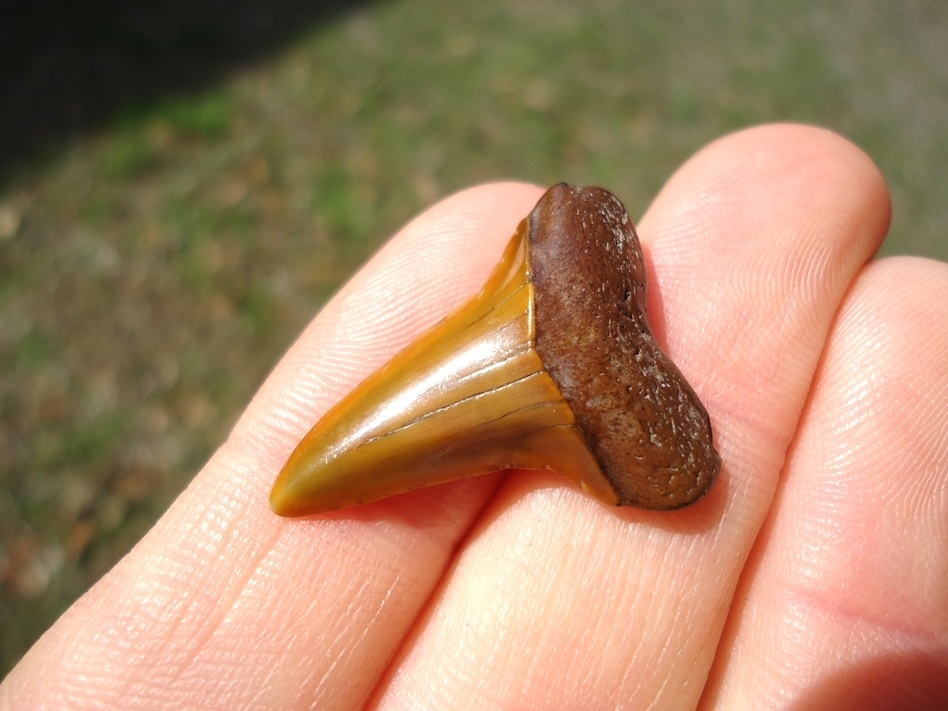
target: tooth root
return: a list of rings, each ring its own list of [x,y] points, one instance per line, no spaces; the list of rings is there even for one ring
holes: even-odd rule
[[[332,408],[301,442],[279,475],[269,499],[274,512],[286,516],[309,515],[363,503],[426,486],[506,468],[555,468],[606,503],[617,504],[616,494],[600,472],[576,428],[574,416],[535,350],[534,293],[527,276],[523,224],[481,294],[405,349]]]

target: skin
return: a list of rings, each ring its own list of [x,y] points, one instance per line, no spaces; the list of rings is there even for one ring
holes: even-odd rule
[[[606,508],[550,472],[513,472],[455,482],[301,522],[279,518],[266,505],[269,487],[292,448],[329,406],[419,333],[479,288],[516,225],[543,190],[513,183],[473,188],[435,205],[402,230],[319,315],[276,368],[221,449],[140,544],[55,624],[0,686],[0,708],[502,708],[757,709],[940,708],[948,694],[948,321],[948,265],[912,257],[868,261],[887,231],[890,204],[882,178],[867,156],[836,135],[814,128],[769,125],[728,136],[698,153],[671,178],[638,224],[650,273],[650,313],[658,337],[708,407],[724,466],[720,479],[701,503],[676,512]]]

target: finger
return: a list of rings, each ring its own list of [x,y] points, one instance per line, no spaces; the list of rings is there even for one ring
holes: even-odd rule
[[[766,511],[835,310],[856,271],[880,243],[888,221],[888,202],[878,172],[863,154],[827,131],[778,125],[740,133],[710,146],[676,173],[641,222],[641,233],[655,276],[651,310],[671,354],[708,407],[725,468],[706,499],[690,509],[669,513],[612,510],[599,505],[546,474],[510,476],[495,496],[376,699],[380,708],[416,708],[420,697],[428,708],[687,708],[698,701],[744,560]]]
[[[891,259],[871,265],[855,284],[836,322],[788,463],[778,498],[741,585],[724,640],[728,655],[718,660],[706,703],[709,708],[772,708],[774,699],[794,708],[844,709],[891,708],[910,709],[943,708],[948,692],[948,360],[948,266],[916,259]]]
[[[266,492],[292,448],[323,411],[416,334],[480,287],[516,226],[540,195],[538,188],[505,183],[469,190],[439,204],[406,227],[321,313],[270,376],[224,446],[143,541],[52,628],[5,681],[0,706],[13,697],[30,709],[52,699],[56,707],[237,707],[282,708],[296,701],[321,707],[352,707],[364,700],[442,573],[454,547],[499,480],[487,477],[415,493],[316,520],[289,522],[271,514]]]

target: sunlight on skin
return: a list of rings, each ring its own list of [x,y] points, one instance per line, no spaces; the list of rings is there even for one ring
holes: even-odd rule
[[[226,443],[147,537],[48,632],[0,687],[0,708],[310,707],[457,708],[729,708],[737,685],[742,699],[766,699],[765,680],[781,675],[781,661],[750,643],[763,637],[801,632],[816,640],[841,627],[835,614],[873,615],[877,603],[856,604],[860,577],[885,571],[868,548],[853,566],[847,538],[801,538],[788,515],[817,510],[805,473],[825,471],[844,435],[814,425],[846,391],[850,325],[885,285],[904,307],[878,313],[879,339],[927,364],[947,345],[943,318],[929,325],[941,335],[919,338],[896,325],[907,312],[924,311],[924,299],[911,293],[922,267],[902,266],[899,278],[859,277],[888,225],[888,202],[880,175],[862,153],[829,132],[794,126],[770,126],[735,134],[707,147],[673,176],[639,224],[652,284],[649,307],[656,333],[707,406],[725,468],[709,495],[695,507],[669,513],[608,509],[550,473],[522,472],[465,480],[305,521],[283,521],[267,507],[267,491],[293,446],[328,407],[421,331],[479,288],[516,224],[542,193],[536,186],[499,185],[476,188],[441,202],[404,229],[323,311],[273,372]],[[872,650],[878,656],[904,651],[910,632],[931,665],[948,649],[943,600],[932,594],[931,575],[947,562],[945,471],[931,464],[948,460],[943,436],[892,441],[907,450],[900,459],[874,464],[864,480],[854,466],[846,486],[870,485],[854,496],[814,500],[836,502],[813,520],[830,527],[877,507],[915,525],[903,533],[888,523],[879,560],[889,560],[906,540],[932,542],[929,548],[910,546],[896,567],[904,594],[876,630]],[[835,599],[828,616],[790,617],[771,604],[784,580],[769,570],[768,555],[798,556],[810,550],[815,557],[803,570],[819,571],[820,593]],[[944,387],[948,374],[902,371],[899,391],[915,398],[914,421],[944,426],[944,407],[923,393]],[[805,672],[781,686],[781,703],[802,699],[841,669],[830,654],[807,659]],[[936,490],[934,499],[922,498],[892,461],[913,461]],[[948,293],[944,265],[926,265],[929,293]],[[910,603],[920,596],[941,616],[922,630]],[[884,358],[871,364],[883,384],[891,375]],[[843,411],[828,420],[837,430],[850,426]]]

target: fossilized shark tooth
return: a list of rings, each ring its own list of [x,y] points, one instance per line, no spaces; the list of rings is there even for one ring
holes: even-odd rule
[[[607,190],[557,185],[550,189],[520,225],[481,292],[394,357],[327,412],[299,444],[280,473],[269,496],[272,509],[282,516],[305,516],[368,502],[417,488],[507,468],[554,469],[605,503],[653,509],[676,509],[694,502],[706,493],[721,469],[707,413],[679,370],[660,349],[651,332],[646,315],[646,272],[638,237],[623,204]]]

